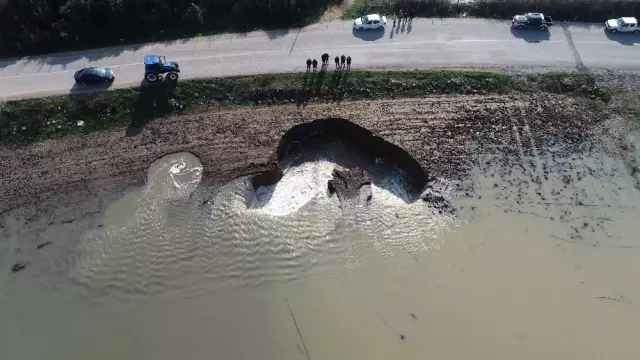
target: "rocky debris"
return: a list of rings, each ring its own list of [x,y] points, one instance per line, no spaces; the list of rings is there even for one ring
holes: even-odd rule
[[[445,197],[437,193],[431,189],[427,189],[422,195],[421,199],[431,207],[438,209],[446,209],[451,207],[450,202],[445,199]]]
[[[328,181],[328,189],[331,194],[337,194],[338,198],[341,202],[356,198],[360,195],[360,189],[366,185],[371,185],[371,181],[366,171],[360,168],[347,169],[341,168],[337,168],[333,170],[333,178]],[[368,201],[371,197],[367,197]]]
[[[19,272],[20,271],[24,269],[29,263],[27,262],[16,262],[12,267],[11,269],[13,273]]]
[[[422,194],[421,198],[424,203],[441,214],[448,213],[453,215],[456,211],[451,202],[444,196],[433,188],[429,188]]]

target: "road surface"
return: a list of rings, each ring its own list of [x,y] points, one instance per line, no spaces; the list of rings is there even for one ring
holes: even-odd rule
[[[353,68],[421,68],[439,66],[509,66],[530,65],[566,68],[640,69],[640,36],[629,34],[605,34],[602,24],[555,24],[548,33],[535,30],[511,31],[508,21],[496,21],[476,19],[414,19],[412,24],[384,31],[352,32],[350,21],[339,21],[314,25],[301,29],[222,35],[167,42],[145,44],[58,54],[20,59],[0,60],[0,99],[7,99],[83,91],[81,87],[74,85],[73,72],[87,66],[107,66],[115,69],[116,79],[113,88],[140,84],[143,77],[142,59],[145,54],[159,54],[179,63],[182,71],[181,78],[190,78],[298,71],[305,69],[305,59],[310,58],[320,59],[320,55],[326,51],[332,56],[344,54],[353,57]]]

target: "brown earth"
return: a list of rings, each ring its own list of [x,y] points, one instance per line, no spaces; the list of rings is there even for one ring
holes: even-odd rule
[[[562,143],[569,147],[578,147],[589,134],[589,129],[600,122],[603,116],[592,100],[546,95],[531,96],[514,95],[510,96],[454,96],[417,99],[316,104],[300,107],[293,105],[219,110],[195,115],[165,118],[151,122],[136,137],[127,137],[125,128],[37,143],[22,147],[0,149],[0,164],[4,172],[0,182],[0,213],[24,205],[45,204],[46,199],[61,199],[67,204],[77,200],[100,199],[144,183],[148,166],[156,159],[168,153],[187,151],[197,155],[203,163],[207,184],[220,185],[238,177],[273,170],[276,166],[281,137],[293,126],[319,119],[346,119],[371,131],[375,135],[402,148],[426,170],[430,177],[460,178],[469,167],[473,154],[499,150],[524,155],[537,149]],[[533,144],[524,144],[513,134],[516,128],[528,132]]]

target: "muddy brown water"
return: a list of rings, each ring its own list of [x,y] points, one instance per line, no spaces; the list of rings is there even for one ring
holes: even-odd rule
[[[481,149],[472,152],[474,166],[466,180],[435,179],[434,186],[456,209],[454,214],[436,209],[404,192],[403,174],[380,158],[364,164],[345,144],[335,143],[332,152],[288,156],[282,164],[286,174],[278,184],[253,191],[245,178],[226,184],[215,194],[199,186],[204,170],[198,159],[189,153],[172,154],[157,160],[149,167],[147,185],[127,193],[83,225],[50,228],[38,234],[37,242],[52,241],[51,245],[38,250],[20,249],[18,238],[30,235],[27,221],[17,212],[4,216],[0,246],[0,350],[6,359],[346,359],[571,359],[640,359],[640,289],[639,192],[637,180],[629,171],[628,161],[599,150],[564,156],[534,148],[516,155]],[[327,193],[326,184],[336,163],[364,165],[373,175],[371,204],[344,209],[335,197]],[[15,275],[8,270],[22,252],[31,252],[29,267]]]

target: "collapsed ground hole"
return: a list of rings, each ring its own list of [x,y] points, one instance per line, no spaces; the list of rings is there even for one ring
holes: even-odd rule
[[[275,155],[278,164],[271,169],[253,177],[252,182],[253,188],[274,185],[282,178],[284,169],[301,165],[303,163],[323,160],[335,163],[340,171],[334,171],[334,177],[346,169],[365,171],[367,175],[359,176],[339,176],[330,182],[334,185],[330,190],[337,193],[339,199],[353,198],[358,190],[370,182],[394,194],[408,203],[417,200],[427,184],[428,176],[424,168],[402,148],[383,139],[365,128],[341,118],[326,118],[312,121],[292,127],[282,136]],[[397,178],[397,181],[389,181],[391,177]],[[359,184],[349,184],[351,180]],[[337,189],[334,184],[341,184]],[[366,177],[368,181],[361,181]]]

